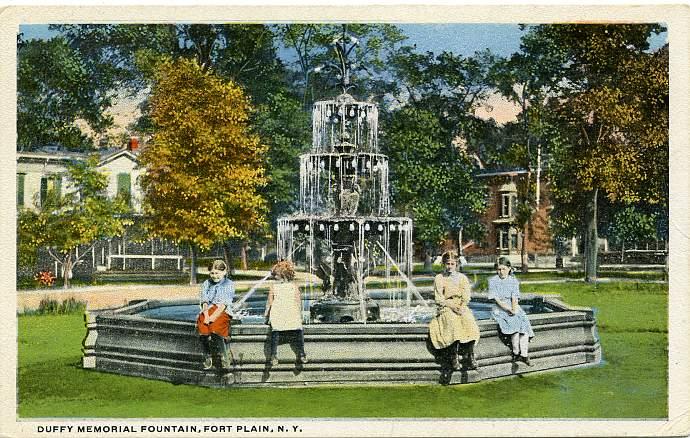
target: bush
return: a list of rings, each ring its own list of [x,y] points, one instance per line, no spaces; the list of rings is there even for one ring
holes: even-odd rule
[[[70,297],[64,300],[60,303],[56,300],[51,298],[45,297],[39,302],[39,306],[37,310],[29,313],[33,313],[41,315],[62,315],[82,313],[86,310],[86,302],[77,300],[73,297]]]
[[[48,270],[44,270],[37,273],[34,278],[37,283],[38,287],[53,287],[56,277]]]

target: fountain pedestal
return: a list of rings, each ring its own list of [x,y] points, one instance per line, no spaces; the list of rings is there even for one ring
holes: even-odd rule
[[[380,312],[378,304],[370,300],[366,300],[363,307],[361,301],[347,300],[323,300],[313,304],[310,308],[310,315],[312,321],[320,323],[345,323],[366,321],[371,322],[376,321],[380,319]],[[366,315],[361,314],[364,307]]]

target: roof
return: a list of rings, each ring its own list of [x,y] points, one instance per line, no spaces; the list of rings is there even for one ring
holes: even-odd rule
[[[514,176],[523,174],[527,174],[529,171],[523,168],[517,168],[509,170],[489,171],[483,171],[475,173],[475,177],[485,177],[506,176]]]
[[[43,152],[39,151],[37,152],[17,152],[16,156],[18,161],[23,159],[27,161],[50,161],[67,162],[84,159],[88,155],[78,152],[70,152],[66,151],[60,152]]]
[[[63,150],[49,151],[42,147],[42,150],[31,152],[18,151],[16,156],[18,161],[34,161],[47,162],[52,161],[66,164],[72,161],[78,161],[86,159],[92,153],[76,152]],[[134,162],[138,162],[137,155],[128,149],[116,148],[102,149],[94,152],[99,154],[99,161],[98,165],[101,166],[113,161],[123,156]]]
[[[129,150],[125,149],[119,149],[115,150],[110,150],[108,153],[101,155],[101,159],[99,162],[99,167],[113,161],[123,156],[129,159],[134,162],[138,162],[137,156]]]

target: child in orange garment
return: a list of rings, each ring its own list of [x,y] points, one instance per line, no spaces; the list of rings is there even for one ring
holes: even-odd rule
[[[197,319],[197,329],[199,333],[204,357],[203,366],[205,370],[213,368],[211,349],[211,344],[215,345],[215,350],[220,353],[222,368],[230,369],[230,363],[226,343],[230,336],[230,329],[232,302],[235,295],[235,290],[233,282],[227,278],[227,266],[223,260],[214,260],[209,267],[209,279],[202,284],[200,299],[201,310]]]

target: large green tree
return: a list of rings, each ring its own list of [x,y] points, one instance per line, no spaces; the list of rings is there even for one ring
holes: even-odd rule
[[[394,113],[383,134],[384,148],[390,159],[392,192],[396,208],[413,217],[415,239],[422,244],[425,254],[425,269],[431,270],[431,257],[450,230],[464,229],[469,236],[480,231],[474,228],[484,207],[484,190],[473,178],[473,166],[466,154],[451,142],[451,138],[444,130],[437,114],[425,109],[408,106]]]
[[[140,156],[140,163],[147,171],[141,178],[147,226],[155,235],[191,245],[192,255],[191,284],[196,283],[196,248],[209,248],[212,244],[232,238],[246,239],[251,233],[263,227],[265,222],[266,203],[258,191],[266,184],[265,169],[265,147],[251,131],[248,124],[251,106],[242,89],[232,82],[220,79],[211,71],[206,70],[194,60],[180,58],[176,60],[164,59],[157,66],[151,101],[155,136],[151,144],[147,145]]]
[[[546,138],[550,159],[550,177],[555,205],[554,223],[563,230],[569,228],[585,238],[585,273],[588,281],[595,281],[597,276],[598,207],[603,195],[609,203],[629,204],[639,202],[664,205],[667,201],[668,185],[668,55],[665,50],[649,53],[649,36],[664,30],[661,26],[652,24],[618,25],[543,25],[531,27],[522,41],[522,50],[541,67],[536,72],[550,87],[550,93],[544,105],[542,133]]]
[[[105,111],[112,105],[113,89],[116,80],[101,63],[88,59],[78,50],[70,46],[64,38],[58,37],[47,40],[22,40],[20,35],[17,52],[17,147],[22,150],[31,150],[52,143],[57,143],[75,151],[94,148],[93,139],[86,135],[78,125],[76,121],[82,121],[97,134],[102,133],[112,124],[112,118]]]
[[[50,256],[62,266],[65,289],[70,287],[73,267],[81,262],[83,257],[89,253],[90,247],[81,251],[81,256],[76,252],[77,248],[86,245],[93,245],[100,239],[122,235],[128,222],[125,215],[128,211],[127,203],[124,198],[109,199],[106,192],[108,182],[107,176],[97,170],[98,156],[93,156],[85,160],[74,162],[68,166],[66,190],[63,194],[58,186],[48,191],[46,199],[41,203],[37,200],[34,208],[20,210],[18,214],[18,251],[20,255],[35,254],[38,249],[45,248]]]
[[[391,59],[391,68],[396,76],[394,96],[400,109],[394,109],[389,117],[384,118],[382,138],[387,152],[391,157],[392,176],[391,181],[395,205],[406,210],[414,217],[416,238],[424,247],[426,268],[430,270],[431,254],[449,232],[462,230],[465,237],[481,238],[483,231],[479,225],[479,214],[484,210],[485,190],[474,178],[479,151],[485,149],[497,131],[495,122],[480,119],[473,114],[489,95],[490,91],[486,77],[494,56],[487,52],[477,54],[473,57],[463,57],[447,52],[436,55],[430,52],[419,53],[411,47],[402,47]]]

